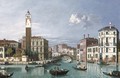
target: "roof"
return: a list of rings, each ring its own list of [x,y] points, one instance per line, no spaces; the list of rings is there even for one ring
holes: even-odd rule
[[[7,40],[3,39],[5,40],[0,40],[0,44],[2,42],[14,43],[19,43],[17,41],[13,40]]]
[[[114,30],[118,31],[118,29],[114,26],[107,26],[103,28],[102,28],[99,30],[98,31],[110,30]]]

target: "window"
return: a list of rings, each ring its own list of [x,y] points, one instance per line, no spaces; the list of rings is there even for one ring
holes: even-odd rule
[[[33,47],[34,45],[34,40],[32,43]]]
[[[95,54],[95,57],[98,58],[98,54]]]
[[[93,48],[93,52],[95,52],[95,48]]]
[[[103,52],[103,48],[101,48],[101,52]]]
[[[115,38],[113,38],[113,43],[115,47]]]
[[[108,58],[108,55],[106,55],[106,58]]]
[[[112,33],[115,35],[115,32]]]
[[[103,35],[103,32],[101,32],[101,35]]]
[[[42,46],[42,42],[41,40],[41,44]]]
[[[98,52],[98,48],[96,48],[96,52]]]
[[[106,43],[108,43],[108,37],[106,37]]]
[[[88,52],[91,52],[91,48],[90,49],[89,47]]]
[[[106,35],[108,35],[108,32],[106,32]]]
[[[37,40],[36,45],[38,45],[38,41]]]
[[[108,53],[108,48],[106,48],[106,53]]]
[[[115,48],[113,48],[113,52],[115,52]]]

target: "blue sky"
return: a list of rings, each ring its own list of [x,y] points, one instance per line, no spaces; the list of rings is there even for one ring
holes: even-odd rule
[[[42,36],[48,40],[50,45],[53,45],[61,43],[65,43],[69,45],[74,46],[79,43],[80,39],[82,39],[84,34],[90,34],[91,37],[93,37],[97,38],[98,36],[98,30],[101,28],[109,25],[109,22],[112,22],[112,25],[115,25],[118,30],[120,30],[120,6],[119,8],[120,1],[118,0],[0,0],[0,39],[5,39],[3,38],[10,39],[17,40],[17,41],[22,38],[25,34],[25,15],[28,9],[31,12],[32,16],[32,35],[41,36]]]

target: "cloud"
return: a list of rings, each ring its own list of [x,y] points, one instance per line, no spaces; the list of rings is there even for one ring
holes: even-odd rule
[[[99,17],[96,16],[92,14],[86,14],[78,13],[74,13],[76,14],[71,14],[70,19],[69,17],[69,21],[70,25],[78,25],[82,27],[83,29],[87,29],[89,26],[93,26],[97,24],[98,22],[99,24]]]
[[[78,14],[72,14],[69,20],[70,23],[77,24],[81,22],[80,18],[76,15]]]

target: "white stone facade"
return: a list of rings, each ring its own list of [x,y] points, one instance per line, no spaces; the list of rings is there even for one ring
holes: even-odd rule
[[[117,60],[115,59],[117,51],[117,45],[119,37],[118,39],[119,35],[119,33],[117,29],[115,27],[111,26],[106,26],[108,27],[105,27],[100,30],[99,31],[99,36],[98,34],[99,41],[98,39],[99,47],[99,51],[101,55],[102,60],[105,61],[113,61]]]
[[[98,46],[91,46],[87,47],[87,61],[91,61],[98,62],[99,60],[99,51],[97,50],[99,50]]]
[[[4,60],[5,56],[5,48],[1,46],[0,49],[0,59],[3,60]]]

